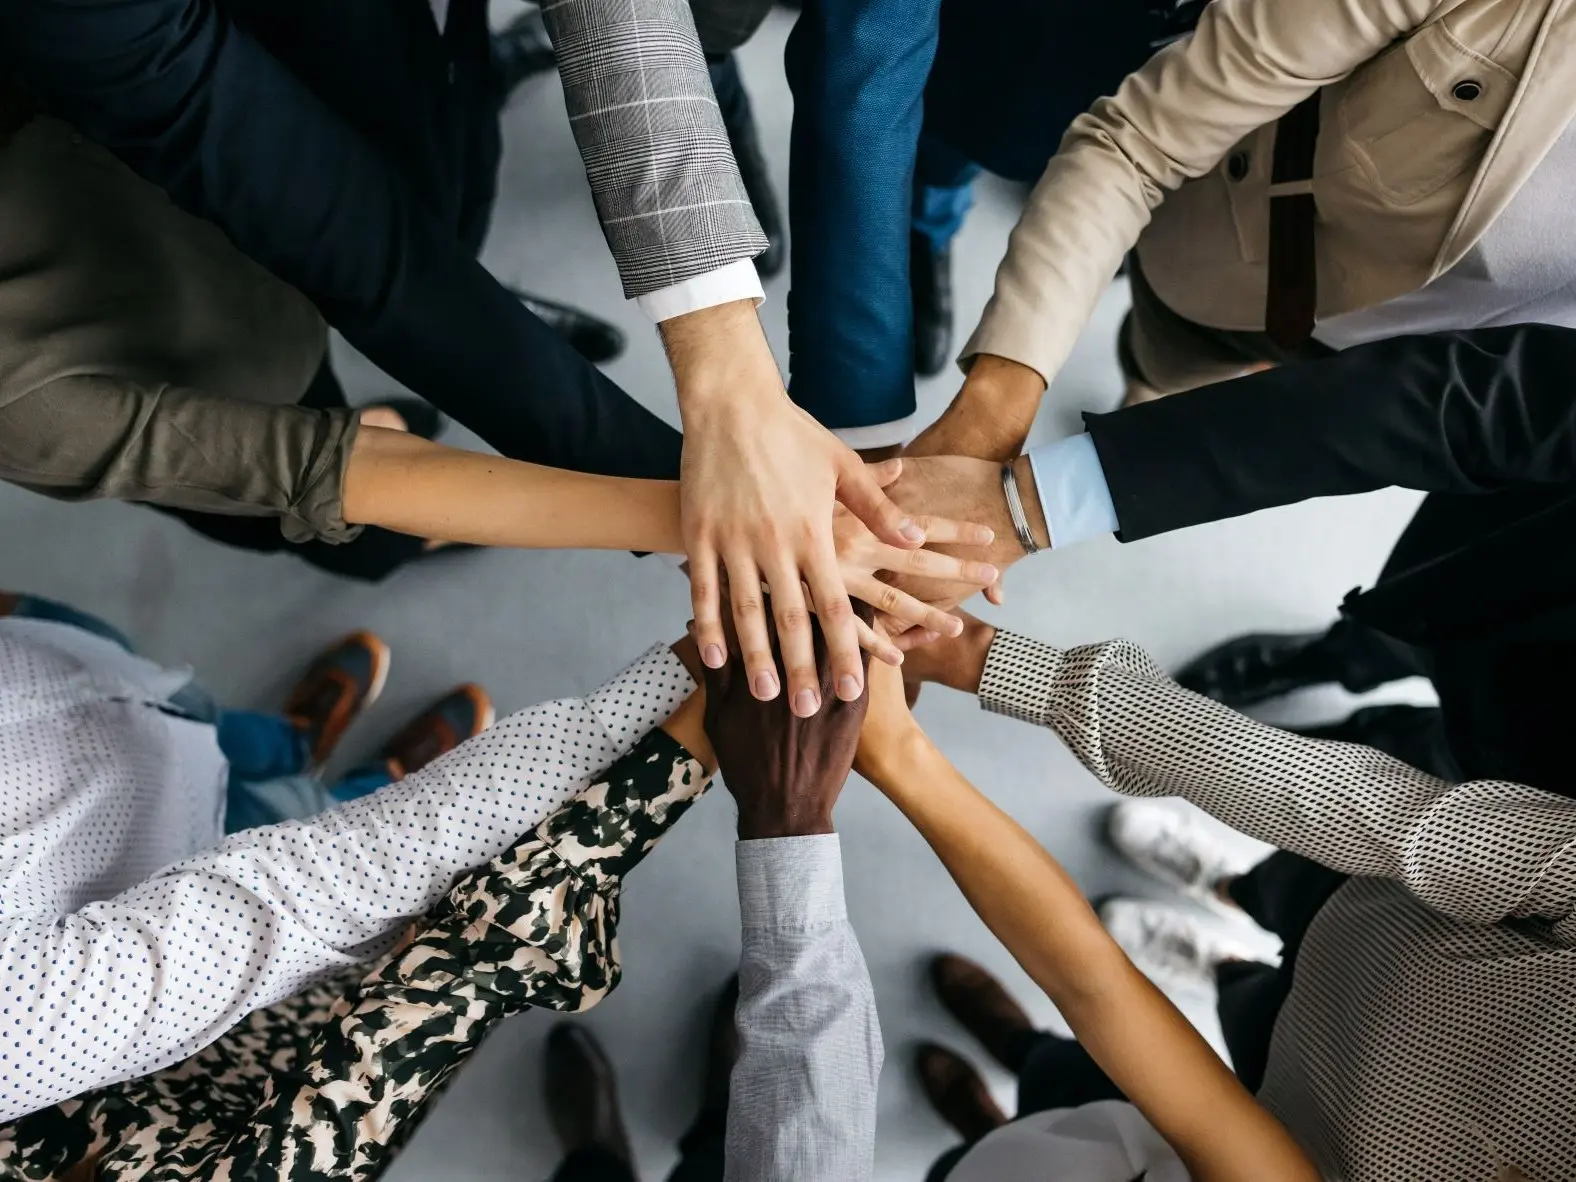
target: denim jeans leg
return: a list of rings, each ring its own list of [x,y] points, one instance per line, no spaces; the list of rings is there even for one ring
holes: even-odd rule
[[[308,768],[308,742],[303,732],[283,716],[247,711],[221,710],[216,720],[220,748],[230,765],[232,776],[251,781],[260,781],[301,774]]]
[[[922,132],[915,167],[912,230],[927,239],[933,251],[940,252],[946,248],[959,231],[973,203],[973,183],[982,169],[942,141]]]

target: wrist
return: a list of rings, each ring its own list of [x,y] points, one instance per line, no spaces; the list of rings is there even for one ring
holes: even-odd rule
[[[878,742],[862,744],[855,762],[855,770],[886,796],[895,799],[912,785],[915,771],[922,766],[932,745],[928,735],[911,717],[909,722]]]
[[[1051,549],[1052,542],[1035,478],[1032,463],[1026,453],[1012,460],[1013,475],[1017,486],[1025,517],[1032,537],[1039,549]]]
[[[1033,424],[1046,386],[1042,377],[1031,368],[998,356],[984,354],[974,359],[965,381],[948,412],[948,416],[958,416],[974,446],[968,454],[1005,461],[1019,454]]]
[[[830,812],[816,810],[802,811],[790,808],[774,808],[756,809],[740,806],[737,833],[739,840],[763,840],[791,837],[823,835],[835,832]]]

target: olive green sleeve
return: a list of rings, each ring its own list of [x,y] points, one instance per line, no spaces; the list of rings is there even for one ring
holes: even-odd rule
[[[174,386],[144,386],[117,377],[73,376],[8,399],[0,407],[0,479],[63,500],[116,499],[226,515],[280,517],[283,534],[290,540],[348,540],[359,530],[343,521],[341,487],[359,422],[351,409],[322,410],[252,403]]]

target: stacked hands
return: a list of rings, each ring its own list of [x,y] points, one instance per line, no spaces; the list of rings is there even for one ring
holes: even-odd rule
[[[697,643],[703,664],[715,671],[726,664],[723,597],[728,593],[749,691],[760,701],[774,700],[783,689],[768,637],[767,605],[778,632],[789,705],[796,717],[813,716],[828,693],[845,702],[859,698],[865,682],[860,649],[890,664],[902,663],[902,653],[963,631],[951,609],[981,590],[1000,603],[1002,571],[1023,556],[1002,489],[1001,464],[1011,460],[1031,531],[1042,546],[1050,545],[1029,463],[1019,454],[1045,384],[1036,372],[1014,363],[980,357],[946,415],[911,444],[904,458],[870,465],[786,398],[774,366],[753,365],[748,351],[733,360],[740,370],[730,398],[710,397],[694,389],[681,402],[686,427],[681,492],[683,544],[688,555]],[[824,685],[816,673],[809,617],[814,612],[824,632],[831,677]],[[850,597],[860,598],[880,611],[881,631],[856,617]],[[669,334],[669,353],[682,362],[686,350]]]
[[[903,653],[964,633],[965,619],[953,609],[980,590],[999,603],[1001,573],[1025,554],[1012,526],[1002,487],[1000,462],[960,456],[898,458],[867,466],[867,479],[885,494],[879,517],[892,505],[900,514],[902,545],[886,540],[844,503],[835,504],[830,526],[836,578],[816,582],[817,561],[805,564],[802,583],[783,573],[794,569],[791,557],[783,557],[767,568],[740,554],[721,565],[710,551],[690,558],[696,641],[704,664],[713,671],[725,667],[730,634],[742,658],[745,684],[756,699],[769,702],[780,694],[779,661],[786,674],[791,712],[802,718],[814,715],[828,695],[846,703],[858,699],[866,681],[860,650],[892,666],[903,664]],[[1048,546],[1028,463],[1019,459],[1015,467],[1026,504],[1036,506],[1029,521],[1041,544]],[[779,536],[777,521],[763,517],[757,533],[785,556],[794,548]],[[814,655],[824,643],[830,673],[818,675]],[[873,621],[855,610],[853,600],[863,601],[879,613]],[[814,640],[809,622],[812,611],[822,624]],[[817,541],[807,532],[797,540],[812,548]]]

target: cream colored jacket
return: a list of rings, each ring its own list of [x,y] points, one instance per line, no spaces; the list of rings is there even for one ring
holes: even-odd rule
[[[1146,275],[1163,300],[1183,316],[1221,329],[1262,329],[1266,294],[1270,179],[1276,120],[1321,87],[1321,128],[1314,176],[1320,319],[1371,305],[1424,286],[1469,251],[1537,166],[1576,111],[1576,0],[1216,0],[1203,13],[1194,36],[1169,46],[1073,123],[1014,231],[986,311],[964,354],[999,354],[1053,377],[1126,251],[1137,244]]]

